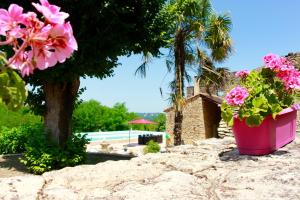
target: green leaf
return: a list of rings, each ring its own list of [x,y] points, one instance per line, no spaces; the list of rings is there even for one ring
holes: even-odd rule
[[[25,87],[25,83],[21,77],[14,71],[8,68],[0,72],[0,103],[5,103],[8,107],[9,108],[13,110],[19,109],[24,103],[27,97],[27,91]]]
[[[221,111],[221,116],[225,122],[227,122],[229,126],[232,126],[233,124],[233,112],[230,106],[229,106],[225,103],[223,103],[221,107],[222,113]]]
[[[264,119],[264,117],[260,115],[256,114],[258,115],[253,114],[255,115],[252,115],[247,118],[246,119],[246,124],[251,127],[254,126],[259,126],[262,122]]]
[[[252,102],[252,103],[254,107],[254,113],[259,113],[260,111],[265,112],[269,111],[268,110],[268,101],[264,95],[262,93],[260,96],[253,99]]]
[[[275,119],[278,113],[282,111],[282,107],[278,104],[272,104],[270,107],[272,114],[273,119]]]

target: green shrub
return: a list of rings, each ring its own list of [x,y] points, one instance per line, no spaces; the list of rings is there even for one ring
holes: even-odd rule
[[[49,143],[44,135],[40,135],[40,136],[33,139],[26,147],[26,151],[24,157],[21,161],[27,168],[31,173],[37,174],[41,174],[47,171],[56,169],[60,169],[67,166],[73,166],[85,163],[86,159],[86,145],[88,141],[85,136],[86,135],[82,136],[78,134],[70,137],[66,144],[65,148],[62,148],[57,145]]]
[[[156,153],[160,151],[160,145],[156,142],[155,142],[152,140],[150,140],[147,144],[145,148],[144,147],[144,152],[145,154],[150,153]]]
[[[43,128],[41,124],[33,124],[31,125],[24,125],[17,127],[12,128],[2,127],[0,131],[0,154],[6,154],[21,153],[25,152],[26,148],[25,149],[26,144],[28,144],[31,139],[40,135],[43,133]]]
[[[8,128],[12,128],[17,127],[24,125],[25,126],[29,124],[42,124],[42,120],[41,116],[38,116],[31,113],[31,112],[32,111],[25,107],[23,107],[20,109],[16,111],[8,109],[7,106],[4,105],[0,103],[0,127],[4,126]]]

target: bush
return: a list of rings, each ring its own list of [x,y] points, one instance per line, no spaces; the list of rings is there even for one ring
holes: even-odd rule
[[[145,154],[150,153],[156,153],[160,151],[160,145],[156,142],[155,142],[152,140],[150,140],[147,144],[145,148],[144,147],[144,152]]]
[[[26,144],[28,144],[32,137],[33,138],[34,138],[43,133],[43,128],[41,124],[31,124],[33,125],[21,126],[12,128],[2,127],[0,131],[0,154],[6,154],[21,153],[25,152],[26,148],[25,149]]]
[[[30,110],[28,108],[24,107],[16,111],[10,110],[6,106],[1,103],[0,104],[0,127],[4,126],[8,128],[12,128],[22,126],[26,126],[29,124],[42,124],[42,120],[41,116],[39,116],[32,114]]]
[[[49,143],[45,135],[41,135],[33,139],[26,147],[26,151],[22,160],[21,158],[21,163],[23,163],[31,173],[37,174],[41,174],[47,171],[56,169],[60,169],[67,166],[73,166],[85,163],[86,159],[86,145],[88,141],[85,136],[78,135],[74,135],[70,137],[66,144],[66,148],[62,148],[55,144]]]

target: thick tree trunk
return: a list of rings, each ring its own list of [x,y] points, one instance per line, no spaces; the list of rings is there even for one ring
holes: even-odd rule
[[[182,111],[184,95],[184,83],[185,63],[185,55],[184,40],[184,36],[183,32],[180,30],[176,33],[175,40],[175,66],[176,70],[175,71],[176,75],[175,99],[175,103],[174,101],[175,106],[174,131],[173,129],[174,135],[174,145],[181,145],[182,125],[183,118]]]
[[[72,133],[71,123],[73,110],[76,97],[79,88],[80,82],[79,77],[72,81],[64,82],[46,82],[43,86],[45,97],[46,108],[45,119],[44,121],[46,130],[49,132],[49,136],[50,140],[58,144],[62,147],[64,147],[68,138]]]

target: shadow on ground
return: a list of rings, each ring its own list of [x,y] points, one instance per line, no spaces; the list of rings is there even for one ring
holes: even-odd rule
[[[24,165],[20,163],[19,159],[22,157],[22,154],[12,154],[8,155],[0,155],[0,178],[4,178],[8,177],[19,176],[24,175],[29,173],[26,169]],[[93,165],[94,164],[111,160],[115,161],[122,160],[129,160],[133,157],[118,155],[111,154],[93,153],[87,153],[87,160],[85,164]]]
[[[22,156],[21,154],[12,154],[8,155],[2,155],[0,158],[0,168],[14,169],[18,171],[22,171],[26,172],[26,170],[25,166],[21,164],[19,160]]]
[[[223,161],[232,161],[247,160],[258,161],[258,158],[262,156],[257,156],[243,155],[239,154],[239,152],[237,148],[232,148],[228,150],[222,152],[218,155],[220,160]],[[284,155],[289,153],[288,151],[282,150],[278,150],[271,154],[267,155],[262,155],[266,157],[271,157],[273,155],[279,156]]]
[[[127,160],[129,160],[134,157],[133,156],[129,156],[114,154],[95,153],[87,153],[87,159],[86,164],[96,164],[101,162],[110,161]]]
[[[9,155],[0,155],[0,178],[23,175],[28,173],[28,172],[23,164],[21,164],[19,160],[22,156],[21,154],[11,154]]]

